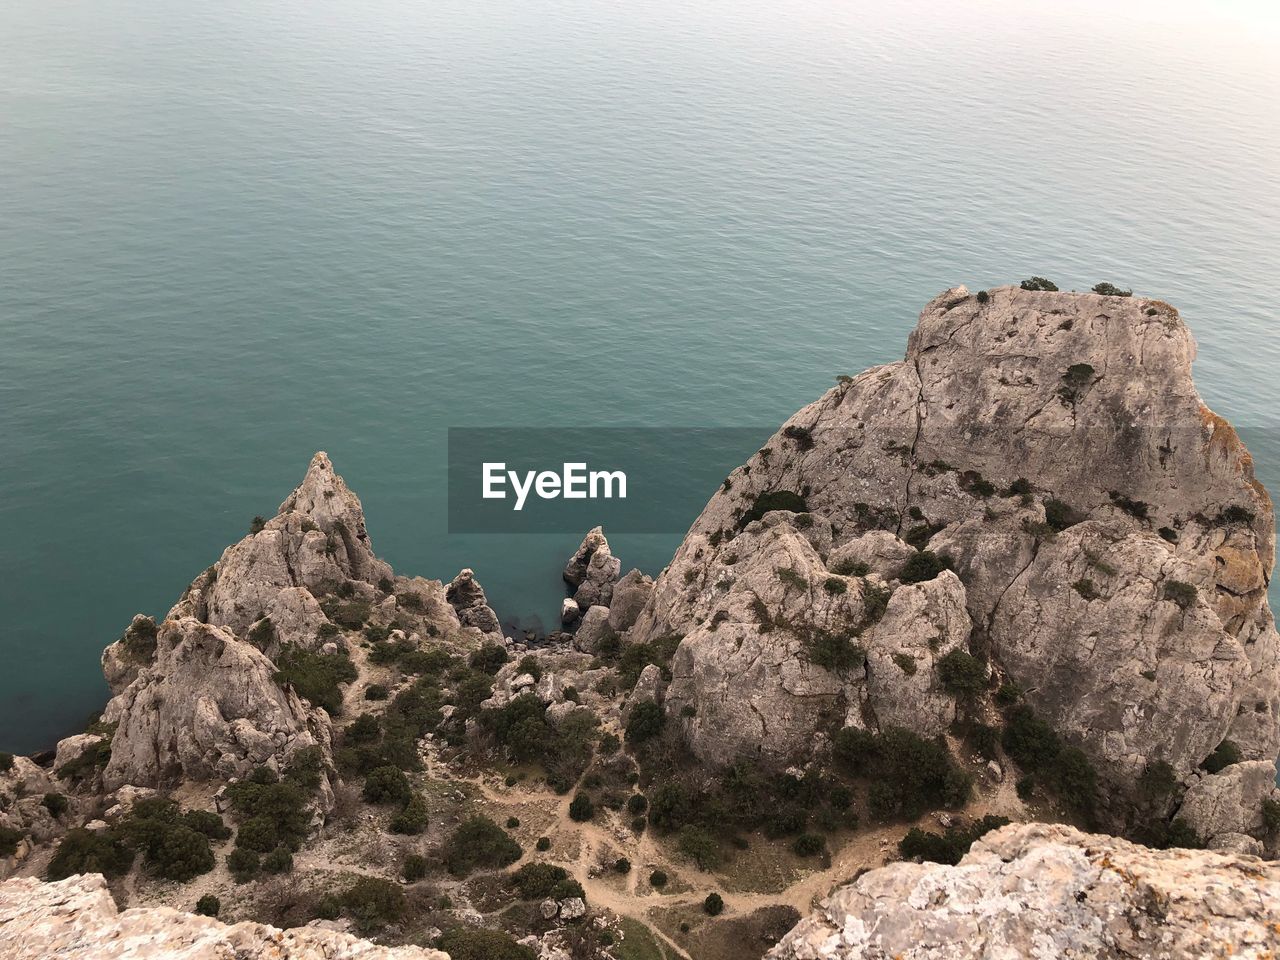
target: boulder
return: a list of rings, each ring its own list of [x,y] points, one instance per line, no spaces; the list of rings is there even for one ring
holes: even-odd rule
[[[918,960],[987,960],[1020,957],[1189,960],[1230,955],[1258,959],[1273,956],[1280,924],[1280,865],[1223,853],[1194,850],[1154,850],[1111,837],[1085,834],[1063,825],[1025,824],[1001,828],[978,841],[958,865],[898,863],[873,870],[835,892],[767,954],[767,960],[881,960],[895,956]]]
[[[1208,775],[1191,784],[1184,795],[1178,816],[1210,845],[1219,837],[1228,834],[1246,834],[1261,838],[1265,834],[1262,807],[1264,799],[1280,798],[1276,785],[1276,765],[1267,761],[1244,761],[1230,765],[1217,773]]]
[[[601,641],[612,632],[609,626],[609,619],[610,611],[608,607],[598,605],[594,605],[587,608],[577,629],[574,634],[573,643],[574,648],[582,652],[595,653]]]
[[[622,634],[631,628],[635,623],[653,591],[654,580],[634,568],[621,578],[613,587],[609,608],[609,627],[614,633]]]

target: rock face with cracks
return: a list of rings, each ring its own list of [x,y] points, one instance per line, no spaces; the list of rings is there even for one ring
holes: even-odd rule
[[[768,960],[993,960],[1013,957],[1179,960],[1214,958],[1272,958],[1280,941],[1280,865],[1242,856],[1190,850],[1155,851],[1111,837],[1085,834],[1064,825],[1025,824],[1002,828],[978,841],[958,865],[899,863],[873,870],[839,890],[797,926],[767,955]]]
[[[1195,342],[1175,309],[1157,300],[999,288],[976,295],[960,286],[937,297],[923,310],[904,359],[846,379],[796,415],[713,496],[661,578],[627,638],[633,643],[682,634],[668,702],[673,708],[698,699],[699,721],[687,724],[691,746],[706,759],[725,759],[742,752],[793,758],[818,748],[833,725],[884,723],[899,690],[915,704],[922,692],[897,683],[887,699],[854,693],[898,653],[916,658],[915,684],[930,673],[918,647],[882,652],[862,613],[869,586],[899,594],[915,547],[948,557],[959,581],[928,603],[931,656],[951,643],[988,658],[1070,745],[1082,747],[1106,783],[1112,822],[1122,822],[1146,763],[1163,759],[1183,785],[1223,739],[1237,743],[1245,759],[1271,763],[1280,749],[1280,643],[1265,596],[1274,563],[1274,517],[1270,498],[1253,474],[1250,456],[1230,425],[1203,405],[1190,376]],[[826,670],[804,654],[815,629],[843,631],[867,654],[865,679],[858,665]],[[894,717],[923,732],[938,728],[949,712],[926,691],[921,710]],[[796,587],[777,579],[783,568],[797,571]],[[968,611],[968,628],[954,614],[956,596]]]
[[[437,950],[414,947],[384,947],[344,933],[309,927],[287,930],[250,922],[230,924],[164,907],[135,908],[119,912],[101,875],[79,875],[53,884],[30,879],[12,879],[0,884],[0,923],[6,960],[44,960],[53,956],[69,960],[145,960],[180,957],[184,960],[224,960],[228,958],[275,958],[279,960],[449,960],[448,955]]]

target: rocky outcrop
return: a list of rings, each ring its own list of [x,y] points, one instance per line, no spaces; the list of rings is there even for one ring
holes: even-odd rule
[[[652,593],[654,586],[653,579],[634,568],[621,578],[613,587],[609,608],[608,626],[614,632],[620,634],[630,629],[635,623]]]
[[[276,516],[255,528],[250,535],[226,550],[218,562],[193,583],[168,617],[192,616],[207,623],[226,627],[241,635],[267,611],[282,590],[298,586],[317,596],[329,592],[349,580],[374,585],[392,576],[391,568],[373,554],[360,501],[335,471],[326,453],[318,452],[313,458],[301,485],[282,503]]]
[[[978,841],[958,866],[900,863],[873,870],[836,892],[767,954],[769,960],[881,960],[900,957],[922,960],[983,960],[1008,957],[1192,960],[1214,957],[1271,958],[1280,942],[1280,864],[1206,851],[1153,850],[1110,837],[1084,834],[1066,826],[1029,824],[1003,828]]]
[[[108,790],[127,784],[156,787],[172,786],[183,780],[204,780],[246,775],[255,766],[266,763],[282,766],[297,749],[318,745],[328,751],[331,724],[324,710],[312,707],[275,681],[276,666],[252,644],[238,639],[230,630],[186,617],[168,620],[159,628],[153,662],[141,669],[134,681],[107,704],[102,721],[116,725],[104,778]]]
[[[3,955],[10,960],[43,960],[52,956],[70,960],[143,960],[180,957],[186,960],[217,960],[234,957],[286,960],[449,960],[448,955],[436,950],[416,947],[384,947],[343,933],[312,927],[283,930],[257,923],[224,924],[217,920],[164,907],[148,907],[119,911],[101,875],[76,876],[53,884],[30,879],[12,879],[0,885],[0,927],[4,941]]]
[[[51,813],[43,801],[46,794],[58,789],[46,771],[27,757],[13,756],[8,768],[0,772],[0,829],[17,832],[21,837],[12,856],[0,855],[0,876],[5,875],[13,865],[7,861],[22,861],[30,852],[30,841],[42,841],[50,839],[63,832],[64,824]]]
[[[1178,816],[1211,846],[1224,837],[1247,834],[1257,840],[1270,839],[1264,820],[1263,810],[1264,800],[1280,801],[1280,791],[1276,786],[1275,765],[1266,761],[1244,761],[1227,767],[1219,773],[1207,775],[1192,783],[1184,796]]]
[[[671,722],[679,723],[694,751],[705,761],[728,764],[741,757],[761,757],[781,764],[801,761],[823,745],[824,735],[842,726],[872,727],[905,726],[929,737],[943,731],[955,716],[954,699],[943,690],[932,665],[968,639],[969,623],[961,581],[949,572],[929,583],[902,586],[875,576],[842,575],[829,570],[818,550],[830,541],[830,529],[815,520],[804,526],[791,514],[775,510],[747,526],[728,549],[718,550],[702,537],[690,537],[672,565],[683,573],[677,582],[665,575],[656,587],[679,622],[692,624],[674,655],[665,701]],[[642,620],[636,630],[653,629]]]
[[[585,610],[593,605],[610,606],[614,585],[618,579],[622,562],[613,556],[602,528],[596,527],[589,532],[567,564],[563,573],[564,581],[576,589],[573,598],[581,609]]]
[[[1231,427],[1202,404],[1190,376],[1195,344],[1175,309],[1156,300],[999,288],[976,295],[960,286],[926,305],[904,358],[842,382],[796,415],[713,496],[658,583],[627,638],[634,643],[683,634],[668,704],[676,706],[706,694],[714,720],[691,726],[692,743],[706,757],[777,742],[822,744],[811,724],[858,722],[857,710],[842,718],[836,701],[853,699],[846,677],[812,668],[788,629],[761,635],[731,600],[757,565],[794,566],[811,585],[831,575],[851,577],[845,599],[863,594],[863,582],[890,586],[917,547],[948,556],[959,578],[972,630],[958,642],[989,658],[1071,745],[1083,747],[1118,800],[1110,814],[1117,820],[1149,760],[1165,759],[1183,784],[1219,742],[1233,740],[1247,759],[1271,762],[1280,750],[1280,641],[1265,599],[1274,561],[1274,518],[1270,498],[1253,475],[1251,459]],[[759,571],[748,582],[771,621],[796,619],[783,592],[764,590]],[[757,529],[777,509],[788,511],[790,561]],[[872,674],[885,672],[870,637],[862,636]],[[718,672],[713,660],[736,645],[734,669]],[[944,721],[947,709],[936,702],[925,712],[930,728]],[[838,603],[818,595],[818,620]],[[744,704],[731,718],[719,704]],[[953,640],[964,627],[948,615]]]
[[[463,569],[448,586],[446,593],[446,599],[456,612],[462,626],[473,627],[484,633],[501,635],[501,626],[497,616],[488,603],[484,590],[476,580],[472,569]]]

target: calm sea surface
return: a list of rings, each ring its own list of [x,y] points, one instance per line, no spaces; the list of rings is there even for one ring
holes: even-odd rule
[[[448,426],[720,426],[776,424],[844,374],[899,357],[921,304],[948,285],[991,286],[1039,273],[1081,290],[1104,278],[1178,304],[1200,340],[1197,380],[1207,400],[1241,427],[1272,490],[1280,489],[1278,282],[1280,278],[1280,33],[1268,4],[1113,4],[671,0],[256,0],[5,0],[0,18],[0,749],[31,751],[76,728],[105,698],[97,656],[137,611],[162,614],[192,577],[287,495],[316,449],[326,449],[364,502],[375,547],[401,571],[445,578],[472,565],[503,617],[551,619],[559,605],[558,570],[577,537],[447,536],[444,434]],[[657,572],[680,540],[677,535],[613,537],[624,563]]]

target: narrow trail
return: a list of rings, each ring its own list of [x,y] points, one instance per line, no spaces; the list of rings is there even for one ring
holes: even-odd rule
[[[803,916],[837,887],[851,880],[860,869],[880,866],[910,824],[895,824],[860,830],[834,851],[828,866],[807,871],[780,892],[725,891],[719,884],[716,874],[702,872],[669,855],[647,830],[637,835],[609,819],[577,822],[568,815],[572,792],[562,796],[521,785],[496,787],[491,777],[449,778],[468,785],[489,803],[499,807],[533,806],[552,814],[552,822],[545,830],[558,854],[547,855],[562,866],[581,884],[591,905],[641,923],[681,960],[691,960],[690,955],[657,925],[652,915],[655,910],[700,908],[705,897],[713,891],[721,896],[729,913],[744,916],[762,907],[791,906]],[[663,870],[689,888],[672,894],[647,890],[647,876],[654,869]],[[625,879],[610,872],[610,863],[620,855],[633,864]],[[918,822],[922,827],[937,827],[927,817]]]

